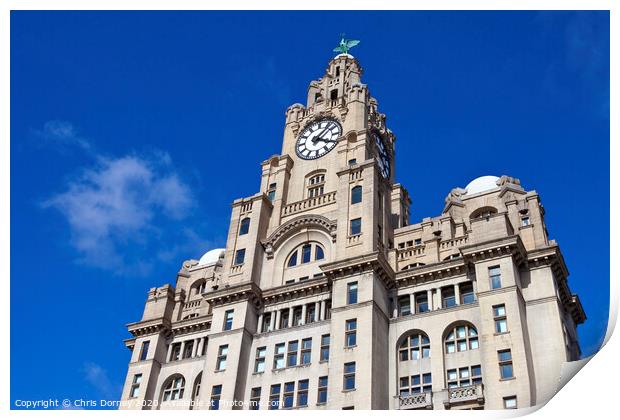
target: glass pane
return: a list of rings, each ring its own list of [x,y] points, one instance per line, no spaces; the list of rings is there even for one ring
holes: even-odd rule
[[[460,338],[464,338],[465,336],[465,326],[460,326],[456,328],[457,337]]]
[[[302,263],[306,263],[310,261],[311,255],[311,245],[309,244],[307,244],[302,247]]]
[[[420,353],[418,349],[412,349],[411,352],[411,360],[419,360],[420,356]]]
[[[291,256],[288,263],[288,267],[292,267],[296,265],[297,263],[297,251],[295,251]]]
[[[452,341],[452,343],[446,343],[446,353],[454,353],[456,348],[455,349],[455,345]]]
[[[422,357],[425,358],[429,358],[430,356],[430,347],[424,347],[422,350]]]
[[[470,349],[478,349],[479,347],[478,339],[476,338],[472,338],[474,339],[470,339]]]
[[[408,350],[401,350],[400,353],[400,361],[407,361],[408,359]]]
[[[409,385],[409,378],[407,377],[401,377],[400,380],[400,386],[401,388],[410,386]]]
[[[419,385],[420,383],[420,375],[415,375],[411,377],[411,381],[412,385]]]
[[[513,377],[513,368],[512,363],[508,363],[510,364],[505,364],[500,366],[501,373],[501,377],[504,379]]]
[[[505,306],[503,305],[499,306],[494,307],[495,314],[496,318],[498,316],[505,316]]]
[[[449,380],[453,380],[457,379],[457,373],[456,369],[452,369],[447,371],[447,375]]]
[[[429,373],[427,373],[423,375],[423,382],[424,384],[428,384],[431,383],[431,374]]]
[[[469,378],[469,369],[467,368],[460,368],[459,370],[459,374],[460,378]]]
[[[467,351],[467,344],[465,340],[460,340],[458,343],[458,352]]]
[[[472,366],[471,369],[472,376],[481,376],[481,366],[479,365],[475,365],[477,366]]]
[[[477,332],[475,328],[471,327],[469,327],[469,335],[470,337],[474,337],[477,336]]]

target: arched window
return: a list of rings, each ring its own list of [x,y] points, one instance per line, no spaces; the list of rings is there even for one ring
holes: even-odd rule
[[[195,295],[201,295],[201,294],[206,292],[206,287],[207,285],[206,280],[204,280],[195,285]]]
[[[497,213],[498,212],[496,208],[488,206],[489,207],[483,207],[476,210],[470,215],[470,218],[473,219],[488,217]]]
[[[470,350],[479,348],[478,334],[476,329],[472,326],[465,324],[460,324],[450,329],[447,334],[444,342],[445,348],[445,353],[448,354]]]
[[[239,235],[244,235],[248,233],[249,231],[250,222],[250,218],[249,218],[245,217],[247,218],[242,219],[240,224]]]
[[[315,260],[320,260],[324,259],[324,252],[322,247],[318,245],[316,245],[315,250]]]
[[[362,186],[356,186],[352,188],[351,193],[351,204],[356,204],[361,202],[362,200]]]
[[[287,266],[290,267],[294,267],[296,264],[297,266],[297,249],[290,257]]]
[[[399,361],[416,360],[430,357],[430,341],[427,335],[422,332],[415,332],[404,339],[399,348]]]
[[[183,398],[184,389],[185,385],[185,380],[183,376],[177,375],[168,380],[164,388],[163,395],[163,401],[170,401],[179,400]]]
[[[324,194],[325,174],[321,173],[313,176],[308,179],[308,197],[310,198],[319,196]]]
[[[304,244],[302,248],[302,263],[306,263],[310,262],[311,258],[311,244]]]
[[[192,401],[192,405],[191,403],[189,409],[192,410],[195,404],[199,398],[200,392],[201,382],[202,376],[202,372],[198,374],[198,375],[194,382],[191,401]]]
[[[314,261],[323,260],[325,257],[325,255],[323,247],[316,243],[304,243],[292,252],[286,264],[287,268],[291,268],[296,266],[299,264],[305,264]]]

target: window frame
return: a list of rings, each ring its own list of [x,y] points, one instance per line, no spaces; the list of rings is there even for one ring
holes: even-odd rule
[[[421,331],[415,331],[404,338],[399,346],[398,353],[398,358],[399,362],[404,362],[424,359],[431,357],[431,345],[429,337]],[[413,354],[417,354],[418,357],[414,358]]]
[[[488,267],[488,271],[490,288],[492,290],[502,289],[501,269],[501,266],[498,265],[494,266]]]
[[[357,347],[357,318],[353,318],[345,321],[345,343],[344,347],[348,348]],[[350,341],[354,341],[351,343]]]
[[[327,403],[328,395],[328,376],[323,376],[318,378],[317,397],[317,405],[322,405]],[[324,395],[324,398],[322,398],[322,395]]]
[[[226,345],[220,345],[218,349],[218,353],[216,361],[216,371],[222,371],[226,370],[227,358],[229,348],[228,344],[224,344]]]
[[[504,334],[509,333],[507,322],[506,308],[504,302],[503,304],[493,305],[493,312],[494,326],[495,334]],[[497,311],[501,309],[503,312],[502,314]],[[501,325],[505,326],[504,327],[504,331],[502,331]]]
[[[349,236],[353,237],[354,236],[358,236],[362,234],[362,218],[355,218],[350,220],[349,232]]]
[[[230,309],[225,311],[224,316],[223,331],[229,331],[232,329],[234,317],[234,309]]]
[[[448,355],[449,354],[459,353],[472,350],[480,349],[479,335],[476,328],[472,325],[466,324],[457,324],[445,335],[444,342],[444,354]],[[464,336],[460,337],[458,331],[462,328],[464,328]],[[460,343],[465,343],[465,348],[461,349]],[[453,351],[449,351],[449,348],[453,348]],[[474,347],[472,342],[476,343]]]
[[[348,305],[353,304],[357,304],[358,302],[358,297],[359,285],[357,281],[353,281],[355,282],[351,282],[347,283],[347,303]]]
[[[330,334],[325,334],[321,336],[320,356],[320,360],[321,362],[325,362],[329,361],[330,351],[330,344],[331,338]]]
[[[498,350],[497,355],[498,353],[498,359],[500,375],[500,380],[510,380],[515,378],[514,373],[513,359],[512,356],[511,349],[504,349],[502,350]],[[504,376],[504,368],[506,368],[509,367],[510,371],[510,376]],[[507,358],[504,356],[507,354]]]
[[[344,363],[343,374],[343,391],[351,391],[356,389],[356,380],[355,376],[356,372],[356,362],[348,362]]]
[[[353,205],[357,204],[362,203],[362,198],[363,188],[361,185],[357,185],[351,188],[351,197],[350,204]]]
[[[130,389],[129,396],[129,398],[137,398],[139,395],[139,391],[142,378],[143,374],[139,373],[134,375]]]
[[[266,366],[266,359],[267,347],[265,346],[260,346],[262,347],[257,347],[255,357],[254,373],[261,373],[265,372]],[[261,365],[262,362],[262,370],[258,370]]]
[[[252,220],[248,217],[244,217],[246,218],[241,219],[239,227],[239,232],[238,236],[240,236],[248,234],[251,221]]]
[[[237,249],[235,252],[234,266],[239,266],[244,264],[245,258],[245,253],[246,249],[244,248],[240,248],[242,249]]]

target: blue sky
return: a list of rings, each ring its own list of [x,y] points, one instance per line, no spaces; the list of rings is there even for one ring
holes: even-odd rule
[[[363,42],[353,51],[365,69],[364,79],[397,137],[396,176],[412,195],[412,221],[441,213],[447,192],[483,174],[518,176],[526,189],[536,189],[542,197],[550,236],[558,240],[570,271],[569,284],[582,300],[588,319],[579,329],[584,354],[597,349],[606,329],[609,299],[609,17],[607,12],[36,12],[12,12],[11,27],[11,399],[79,398],[118,399],[130,354],[121,341],[129,337],[124,324],[140,319],[148,288],[173,281],[182,262],[225,244],[231,200],[256,193],[259,186],[261,161],[280,151],[285,110],[291,103],[304,102],[308,82],[322,75],[342,32]]]

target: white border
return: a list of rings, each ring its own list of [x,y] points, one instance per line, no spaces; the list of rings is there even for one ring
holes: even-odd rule
[[[615,101],[618,96],[618,87],[613,76],[618,69],[616,48],[619,35],[617,28],[619,20],[617,2],[612,1],[542,0],[498,1],[481,0],[475,1],[451,0],[417,1],[411,0],[406,3],[392,0],[373,1],[365,0],[316,0],[300,2],[270,1],[269,2],[243,1],[216,3],[186,0],[152,0],[148,1],[130,0],[92,0],[88,1],[60,0],[55,2],[40,0],[9,0],[1,2],[2,13],[0,17],[0,93],[0,128],[3,140],[0,144],[0,194],[4,198],[1,213],[4,226],[10,227],[9,203],[10,195],[10,128],[9,124],[10,100],[10,10],[139,10],[143,9],[166,10],[235,10],[279,9],[298,10],[341,10],[345,9],[382,10],[398,9],[419,10],[610,10],[611,39],[610,44],[611,79],[610,84],[610,115],[613,115]],[[447,411],[424,412],[424,418],[451,418],[455,416],[470,416],[478,418],[499,418],[533,411],[529,418],[542,419],[551,416],[569,418],[593,418],[614,412],[617,383],[613,379],[617,378],[620,370],[617,356],[620,352],[620,338],[610,336],[616,323],[619,293],[617,281],[620,277],[618,258],[611,258],[611,295],[609,324],[604,347],[581,372],[566,385],[546,406],[539,410],[455,412]],[[1,311],[5,342],[0,348],[4,377],[0,384],[1,399],[0,410],[7,411],[10,406],[9,377],[10,368],[9,355],[10,302],[9,281],[2,296]],[[611,193],[618,186],[618,167],[614,165],[619,154],[616,119],[610,118],[610,138],[617,140],[610,144]],[[0,261],[3,277],[10,280],[10,242],[9,229],[5,228],[0,243]],[[183,412],[183,416],[203,416],[244,418],[249,412],[197,412]],[[618,256],[618,219],[612,217],[610,221],[610,255]],[[64,411],[53,415],[86,417],[91,418],[111,415],[109,411]],[[300,411],[276,413],[268,412],[253,412],[259,416],[294,415],[298,417],[316,416],[320,411]],[[49,411],[10,411],[10,415],[18,417],[49,416],[53,413]],[[370,418],[373,413],[357,411],[338,413],[342,416]],[[618,215],[620,198],[616,195],[611,194],[611,215]],[[144,414],[137,412],[118,412],[123,417],[143,418]],[[156,412],[149,415],[173,417],[179,412]],[[390,411],[391,416],[411,416],[412,413]],[[606,252],[605,244],[593,244],[601,247],[601,252]],[[415,412],[418,417],[423,412]]]

